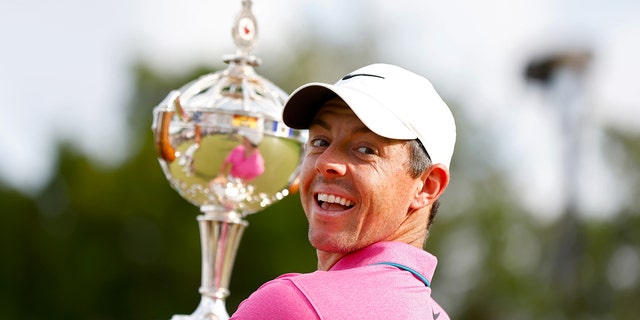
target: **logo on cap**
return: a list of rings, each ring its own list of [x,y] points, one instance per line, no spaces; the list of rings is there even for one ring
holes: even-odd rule
[[[346,80],[359,76],[364,76],[375,77],[383,79],[386,79],[383,77],[378,75],[368,74],[349,74],[342,78],[342,80]]]

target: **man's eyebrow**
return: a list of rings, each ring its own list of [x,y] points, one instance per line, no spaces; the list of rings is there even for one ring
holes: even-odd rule
[[[322,120],[317,118],[314,118],[309,125],[309,129],[314,126],[318,126],[326,130],[330,130],[331,129],[331,125],[325,121]],[[351,134],[362,133],[372,133],[372,131],[367,127],[363,124],[359,127],[355,128],[351,130]]]
[[[325,129],[329,130],[330,128],[330,126],[324,121],[317,118],[312,119],[312,120],[309,125],[309,129],[311,129],[312,126],[319,126]]]

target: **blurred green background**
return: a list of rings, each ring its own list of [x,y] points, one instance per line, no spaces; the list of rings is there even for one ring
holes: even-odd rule
[[[139,141],[127,160],[113,169],[93,163],[74,148],[62,142],[55,173],[45,188],[36,194],[22,194],[5,185],[0,185],[0,319],[168,319],[174,314],[190,314],[199,302],[200,266],[200,247],[196,217],[200,212],[170,188],[155,158],[151,129],[151,110],[168,92],[213,69],[202,68],[168,76],[141,63],[131,67],[135,79],[127,115],[134,141]],[[467,115],[456,107],[455,97],[445,97],[457,116],[459,136],[452,168],[453,182],[442,200],[442,205],[426,247],[441,260],[433,282],[434,296],[455,319],[636,319],[640,313],[639,261],[640,243],[640,204],[637,197],[607,219],[588,219],[567,208],[564,217],[547,222],[536,218],[514,199],[504,172],[488,163],[484,150],[491,150],[491,140],[481,138],[482,128],[467,119]],[[307,225],[296,194],[248,218],[249,224],[241,243],[231,281],[227,309],[232,313],[239,303],[264,282],[286,272],[309,272],[315,269],[315,252],[306,239]],[[297,51],[295,59],[267,67],[269,59],[256,71],[289,92],[304,82],[315,80],[332,82],[343,73],[377,60],[367,54],[366,42],[349,48],[311,43]],[[603,131],[609,145],[616,146],[619,154],[611,164],[629,172],[629,194],[640,194],[640,137],[627,132],[605,127]],[[318,66],[330,66],[335,72],[330,79],[317,79]]]

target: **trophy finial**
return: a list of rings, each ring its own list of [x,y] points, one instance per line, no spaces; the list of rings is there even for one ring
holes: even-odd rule
[[[238,55],[244,56],[248,56],[249,52],[254,48],[257,43],[258,37],[258,30],[257,21],[251,9],[252,4],[252,0],[242,0],[242,8],[235,20],[232,30],[232,36],[238,50]]]

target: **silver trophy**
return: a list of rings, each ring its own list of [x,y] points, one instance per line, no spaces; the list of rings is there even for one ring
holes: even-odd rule
[[[171,92],[153,111],[153,129],[156,151],[160,165],[172,187],[184,198],[200,208],[202,214],[197,217],[200,229],[202,256],[201,301],[192,315],[174,315],[171,320],[229,319],[224,300],[230,294],[228,286],[238,246],[247,222],[243,219],[246,215],[255,213],[296,191],[298,169],[307,132],[290,129],[282,122],[281,115],[287,94],[254,71],[253,67],[259,65],[259,59],[249,55],[257,40],[257,24],[251,9],[252,1],[242,0],[242,9],[235,21],[232,32],[237,49],[236,54],[223,57],[228,66],[225,70],[205,75]]]

